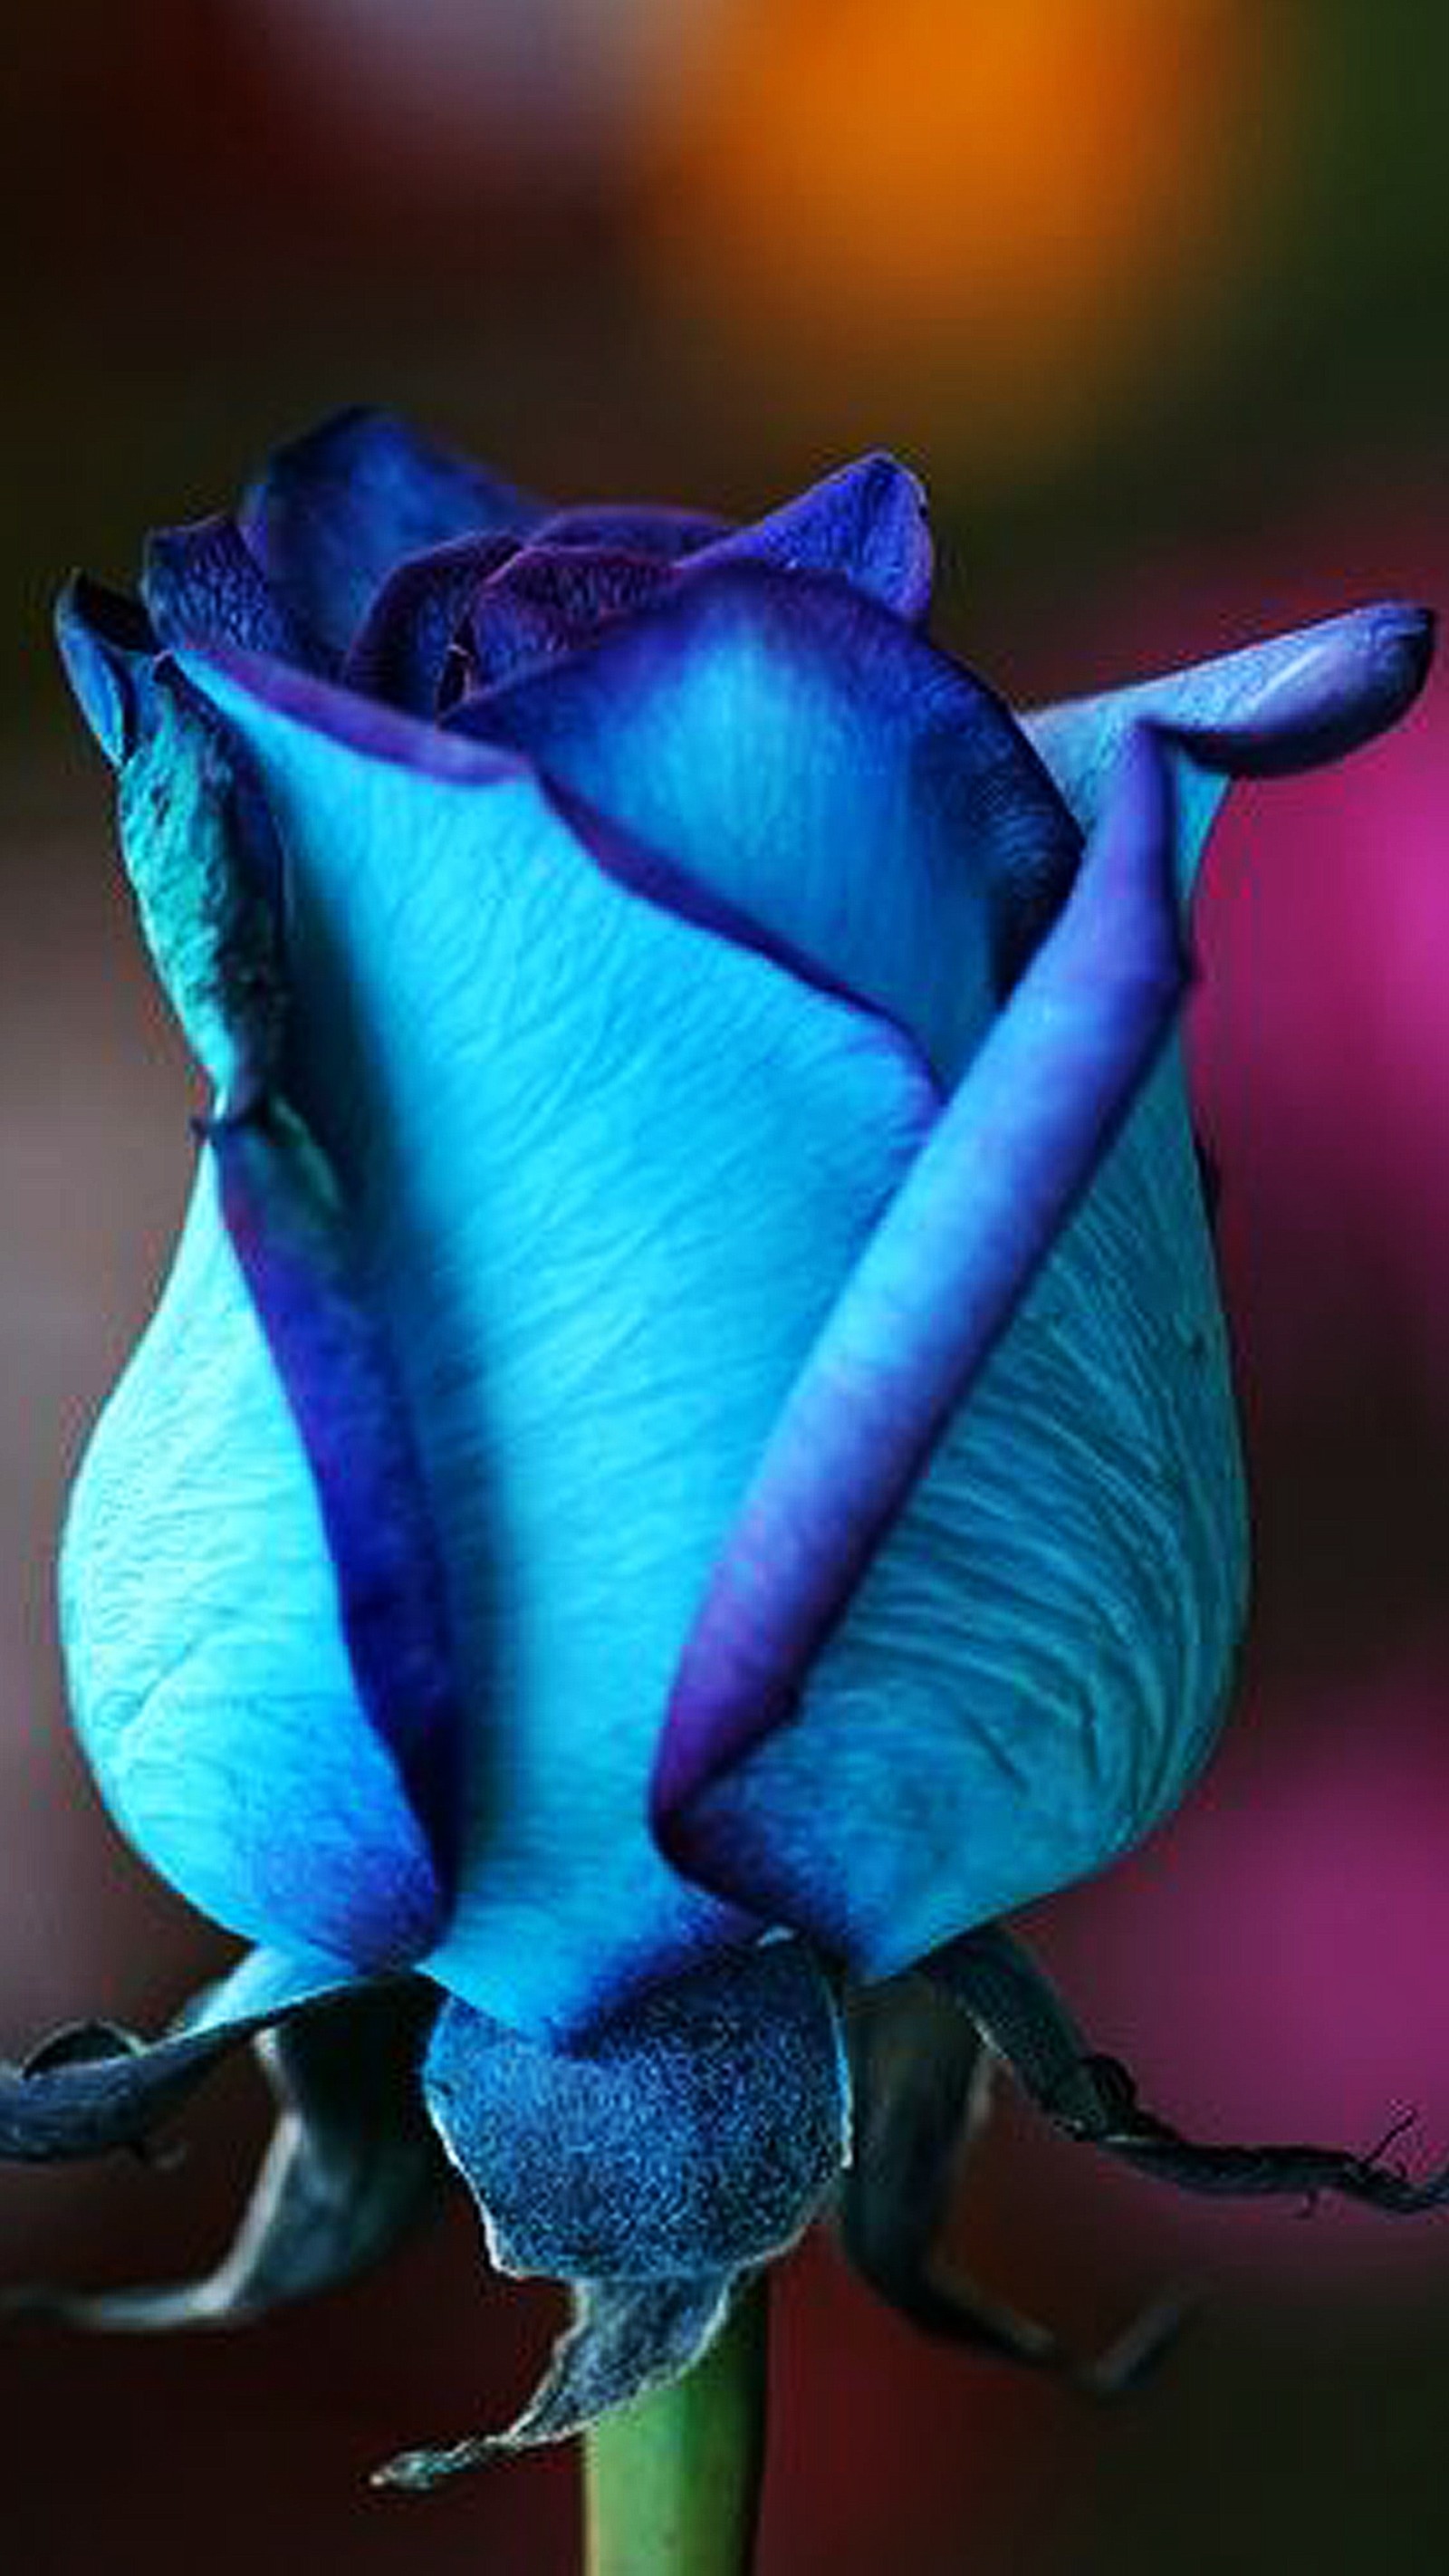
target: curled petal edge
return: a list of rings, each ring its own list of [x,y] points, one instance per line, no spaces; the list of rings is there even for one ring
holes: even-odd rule
[[[686,1874],[748,1903],[731,1861],[729,1813],[714,1811],[713,1793],[759,1742],[793,1716],[813,1660],[1085,1186],[1165,1041],[1189,978],[1173,875],[1173,791],[1163,746],[1152,728],[1136,727],[1123,750],[1113,798],[1092,836],[1073,892],[907,1174],[803,1368],[725,1545],[679,1665],[651,1784],[651,1823],[664,1852]]]

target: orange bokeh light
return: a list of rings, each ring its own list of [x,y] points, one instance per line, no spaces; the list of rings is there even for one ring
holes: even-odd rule
[[[1253,0],[728,0],[697,47],[686,90],[676,88],[661,145],[653,240],[666,281],[698,310],[702,296],[758,334],[857,378],[892,362],[922,379],[970,380],[974,419],[987,438],[1029,427],[1047,394],[1073,418],[1101,403],[1134,343],[1152,358],[1150,324],[1249,256],[1292,89],[1282,51]]]

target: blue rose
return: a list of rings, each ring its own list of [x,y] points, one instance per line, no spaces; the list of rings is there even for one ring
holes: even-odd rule
[[[549,509],[368,414],[346,414],[276,456],[236,513],[153,538],[137,604],[77,580],[60,613],[71,679],[118,772],[122,842],[152,954],[211,1087],[190,1214],[158,1311],[95,1433],[74,1494],[63,1554],[63,1629],[79,1733],[116,1821],[184,1896],[258,1949],[150,2050],[86,2024],[8,2078],[0,2141],[12,2154],[79,2153],[147,2129],[226,2048],[269,2027],[288,2115],[241,2253],[209,2284],[68,2305],[101,2323],[241,2313],[355,2267],[405,2223],[445,2152],[473,2186],[497,2263],[574,2281],[580,2320],[508,2443],[552,2438],[697,2357],[743,2278],[831,2202],[862,2269],[930,2323],[924,2256],[953,2148],[997,2056],[1062,2124],[1200,2187],[1303,2188],[1306,2149],[1244,2172],[1140,2111],[1123,2071],[1091,2054],[998,1918],[1132,1844],[1183,1795],[1219,1724],[1244,1607],[1244,1510],[1223,1329],[1173,1022],[1187,976],[1181,912],[1224,781],[1340,754],[1401,713],[1428,663],[1426,618],[1378,606],[1172,677],[1021,719],[925,636],[931,556],[919,486],[886,456],[850,466],[748,530],[664,508]],[[1325,2154],[1312,2174],[1397,2206],[1437,2189]],[[961,2297],[952,2327],[1041,2357],[1042,2343]],[[486,2439],[403,2466],[420,2479],[489,2449]]]

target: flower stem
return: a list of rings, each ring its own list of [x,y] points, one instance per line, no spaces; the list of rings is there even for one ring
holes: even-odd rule
[[[765,2443],[767,2294],[763,2277],[738,2295],[728,2324],[706,2357],[684,2378],[602,2419],[585,2438],[586,2576],[748,2576],[752,2567]]]

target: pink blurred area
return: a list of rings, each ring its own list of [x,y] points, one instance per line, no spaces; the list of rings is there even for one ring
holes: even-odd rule
[[[77,1444],[149,1309],[188,1180],[191,1079],[145,970],[114,861],[103,780],[63,704],[45,632],[49,595],[74,559],[123,580],[147,523],[217,507],[268,443],[341,400],[383,398],[537,487],[760,505],[859,446],[896,444],[930,479],[942,540],[941,634],[1022,701],[1099,686],[1381,595],[1449,593],[1442,487],[1449,238],[1439,133],[1445,46],[1412,0],[1295,0],[1268,14],[1225,0],[1058,0],[952,9],[947,0],[551,0],[470,10],[462,0],[85,0],[10,31],[0,260],[7,287],[7,626],[0,634],[0,1457],[3,2040],[98,2007],[153,2028],[225,1952],[117,1843],[66,1734],[51,1601],[55,1533]],[[1327,773],[1238,790],[1218,831],[1202,907],[1194,1046],[1203,1116],[1222,1175],[1220,1236],[1257,1517],[1257,1596],[1241,1690],[1221,1755],[1184,1814],[1143,1852],[1024,1925],[1156,2108],[1207,2135],[1317,2133],[1366,2148],[1408,2107],[1421,2117],[1394,2152],[1420,2162],[1449,2144],[1449,1621],[1445,1618],[1449,1267],[1449,682],[1440,676],[1399,734]],[[1202,2316],[1153,2385],[1115,2411],[918,2340],[811,2243],[782,2282],[762,2576],[1277,2576],[1419,2576],[1449,2561],[1441,2392],[1449,2375],[1449,2225],[1187,2203],[1007,2114],[955,2209],[948,2252],[1088,2345],[1175,2276],[1201,2286]],[[90,2571],[472,2569],[559,2576],[573,2564],[573,2463],[541,2459],[422,2505],[368,2494],[365,2468],[398,2445],[506,2417],[557,2318],[550,2296],[488,2280],[463,2206],[385,2276],[251,2334],[152,2348],[0,2333],[5,2558],[26,2576]],[[0,2272],[112,2280],[184,2269],[218,2250],[263,2128],[259,2091],[238,2072],[189,2121],[186,2164],[0,2174]]]

